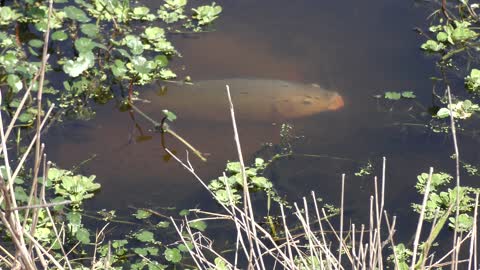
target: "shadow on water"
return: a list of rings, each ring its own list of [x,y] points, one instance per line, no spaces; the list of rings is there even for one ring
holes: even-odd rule
[[[176,35],[172,37],[175,45],[184,57],[173,61],[180,78],[189,74],[194,80],[236,78],[267,78],[310,83],[314,82],[339,92],[345,101],[345,108],[290,121],[294,126],[295,133],[304,137],[294,150],[300,154],[325,155],[331,158],[296,157],[279,161],[270,170],[272,181],[291,199],[299,199],[313,189],[328,201],[334,203],[339,202],[341,173],[347,173],[347,207],[352,216],[364,216],[372,190],[371,176],[363,178],[352,176],[361,166],[370,160],[375,164],[374,175],[381,175],[381,156],[388,157],[386,198],[387,206],[401,216],[408,216],[410,212],[408,202],[419,200],[413,192],[413,186],[419,173],[427,171],[429,166],[450,168],[451,164],[445,149],[450,147],[450,141],[413,128],[404,132],[392,125],[393,119],[377,109],[377,102],[372,95],[391,90],[413,89],[421,102],[428,103],[431,84],[428,78],[433,71],[431,62],[418,50],[419,40],[411,28],[424,22],[425,10],[417,10],[407,1],[305,1],[221,1],[224,12],[215,32],[188,36]],[[89,202],[96,208],[125,208],[129,205],[144,206],[152,205],[190,207],[198,203],[205,205],[212,204],[198,183],[173,160],[166,161],[159,134],[152,132],[150,124],[137,115],[137,122],[142,129],[143,135],[127,113],[120,113],[112,103],[98,107],[97,117],[88,124],[77,126],[72,122],[52,129],[47,142],[50,158],[66,169],[79,163],[95,153],[98,157],[81,168],[85,174],[96,174],[103,187],[101,193]],[[198,173],[205,180],[219,177],[227,160],[236,160],[231,123],[194,120],[180,117],[175,124],[175,129],[200,150],[210,154],[208,163],[203,163],[191,155],[191,160]],[[240,134],[246,159],[251,160],[264,142],[278,142],[279,126],[268,123],[241,123]],[[168,148],[175,149],[180,157],[185,158],[184,147],[171,138],[167,138]],[[162,108],[159,103],[145,104],[156,110],[158,120]],[[354,161],[338,160],[330,157],[343,157]],[[145,140],[137,141],[139,135]],[[151,90],[156,85],[145,87]],[[158,2],[150,1],[152,6]]]

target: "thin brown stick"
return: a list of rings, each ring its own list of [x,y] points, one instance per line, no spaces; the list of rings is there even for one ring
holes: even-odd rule
[[[455,155],[456,175],[456,184],[457,192],[456,201],[455,222],[453,242],[454,251],[452,255],[452,261],[458,261],[457,242],[457,226],[459,214],[460,188],[460,156],[458,144],[457,140],[456,131],[455,120],[452,112],[450,112],[450,121],[452,133],[452,138],[454,146]],[[447,86],[447,90],[448,102],[449,107],[452,106],[452,98],[450,88],[450,86]],[[451,269],[456,270],[456,264]],[[446,0],[443,0],[442,4],[444,4]],[[444,6],[441,7],[444,8]],[[446,9],[445,12],[446,14]]]
[[[476,193],[475,202],[474,214],[473,218],[472,235],[470,239],[469,257],[468,268],[466,269],[470,270],[470,269],[474,270],[477,265],[476,264],[476,260],[477,259],[473,260],[474,253],[476,258],[476,250],[475,246],[477,235],[477,220],[479,197],[479,193]],[[474,262],[472,266],[472,261]]]
[[[399,269],[399,262],[397,253],[395,251],[395,244],[393,238],[394,231],[396,220],[396,216],[393,217],[393,221],[391,226],[388,217],[386,210],[384,213],[387,226],[389,233],[389,241],[390,241],[393,252],[394,260],[395,263],[394,264],[395,270]]]
[[[426,186],[420,214],[419,219],[417,224],[417,228],[414,241],[413,248],[413,253],[411,263],[411,267],[409,268],[413,269],[416,264],[417,251],[422,228],[426,206],[428,199],[433,172],[433,167],[431,167],[429,173],[429,175]]]
[[[340,244],[338,256],[338,262],[341,266],[342,259],[343,241],[343,232],[344,212],[344,205],[345,185],[345,174],[342,174],[341,189],[341,193],[340,212]]]
[[[248,185],[247,176],[245,171],[245,167],[240,142],[236,121],[234,108],[231,96],[230,91],[229,85],[226,85],[226,88],[232,122],[233,129],[234,133],[234,140],[236,144],[239,161],[241,168],[241,172],[243,183],[243,190],[244,208],[245,214],[249,214],[251,221],[251,227],[253,234],[253,238],[248,234],[248,241],[250,245],[250,255],[248,265],[248,269],[253,269],[253,261],[256,256],[254,250],[254,239],[257,239],[257,235],[252,207]],[[257,241],[255,241],[255,247],[260,254],[260,250]],[[265,267],[262,259],[260,257],[260,261],[262,269],[265,269]]]

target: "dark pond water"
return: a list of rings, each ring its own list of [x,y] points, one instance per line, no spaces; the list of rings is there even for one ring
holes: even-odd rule
[[[177,35],[170,37],[183,57],[172,62],[180,78],[188,74],[195,80],[235,78],[267,78],[319,84],[327,88],[336,90],[343,96],[345,108],[290,121],[296,135],[305,136],[295,144],[294,153],[327,156],[322,158],[300,157],[278,161],[269,172],[272,180],[279,190],[291,200],[296,200],[314,190],[329,203],[339,203],[341,174],[346,173],[346,207],[349,214],[359,217],[365,214],[372,189],[372,176],[362,178],[353,175],[369,160],[374,164],[374,175],[380,175],[382,156],[387,157],[387,177],[386,198],[387,208],[401,217],[412,215],[408,203],[420,200],[413,188],[417,175],[432,166],[453,173],[453,161],[449,159],[452,150],[450,137],[430,132],[425,128],[398,124],[405,123],[424,124],[418,104],[429,107],[432,84],[428,78],[435,74],[433,60],[425,56],[418,48],[423,40],[411,28],[424,25],[428,10],[412,1],[385,0],[357,1],[290,1],[284,0],[244,1],[217,1],[224,9],[215,32],[195,35]],[[208,207],[214,203],[194,178],[175,161],[166,161],[160,135],[150,131],[151,125],[136,114],[138,129],[128,113],[120,112],[113,102],[98,108],[97,117],[91,122],[68,122],[49,131],[47,146],[50,159],[62,167],[69,168],[96,154],[96,159],[82,166],[81,173],[96,174],[102,186],[102,192],[88,203],[88,207],[96,209],[105,208],[126,209],[129,205],[150,206]],[[206,164],[189,155],[198,174],[205,180],[220,176],[227,160],[237,160],[231,124],[212,121],[202,121],[180,117],[173,127],[200,150],[209,154]],[[240,135],[245,158],[251,161],[263,142],[279,142],[279,126],[268,123],[240,123]],[[376,93],[411,90],[417,94],[417,100],[389,103],[372,98]],[[169,98],[168,94],[164,97],[159,97],[148,104],[138,104],[156,118],[160,119],[162,98]],[[165,141],[181,158],[185,158],[185,148],[168,136]],[[473,140],[465,138],[463,148],[473,164],[478,161],[478,155],[467,151]],[[153,91],[161,85],[151,85],[138,91]],[[137,141],[139,136],[152,136],[149,140]],[[157,7],[158,1],[149,1],[148,6]]]

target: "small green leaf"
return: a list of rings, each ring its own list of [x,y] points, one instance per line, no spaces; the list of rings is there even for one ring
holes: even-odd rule
[[[84,37],[77,39],[75,42],[75,47],[79,53],[87,52],[91,52],[96,45],[97,44],[90,39],[91,38],[85,38]]]
[[[88,36],[92,38],[97,36],[99,34],[99,30],[96,24],[82,24],[80,27],[81,32]]]
[[[255,158],[255,167],[260,167],[264,165],[265,161],[261,158]]]
[[[138,6],[140,7],[135,7],[133,10],[132,18],[137,19],[142,19],[146,18],[149,14],[150,11],[148,7],[142,6]]]
[[[140,39],[137,37],[133,35],[127,35],[124,39],[125,43],[131,50],[132,54],[137,55],[139,55],[143,53],[144,49],[144,47]]]
[[[18,118],[19,121],[25,123],[30,123],[34,120],[35,116],[35,115],[32,114],[27,112],[23,112],[25,113],[21,113]]]
[[[436,37],[438,41],[442,42],[446,42],[448,40],[448,36],[447,33],[443,32],[439,32]]]
[[[142,230],[142,231],[136,234],[135,235],[136,239],[142,242],[153,242],[155,241],[154,236],[155,235],[151,232],[146,230]]]
[[[157,55],[154,60],[158,68],[159,67],[166,67],[168,64],[168,58],[164,55]]]
[[[84,228],[80,228],[75,235],[77,240],[81,242],[83,244],[89,244],[90,242],[90,234],[88,230]]]
[[[165,109],[163,110],[162,111],[170,122],[174,122],[172,121],[176,120],[177,116],[175,115],[176,114],[168,110]]]
[[[114,76],[118,78],[121,78],[126,74],[127,70],[127,69],[124,62],[118,59],[116,59],[113,66],[111,66],[111,69]]]
[[[264,190],[269,189],[270,189],[274,186],[273,185],[267,178],[260,176],[254,176],[256,177],[252,177],[251,181],[256,187]]]
[[[7,82],[8,84],[11,88],[14,93],[16,93],[20,91],[23,87],[23,84],[21,80],[17,75],[13,74],[9,74],[7,77]]]
[[[226,168],[227,171],[233,173],[240,173],[241,171],[241,166],[240,162],[228,162]]]
[[[165,32],[162,28],[158,27],[147,27],[142,35],[145,38],[151,41],[157,41],[165,38]]]
[[[148,254],[148,252],[146,248],[134,248],[133,250],[136,254],[144,256],[147,256]]]
[[[145,219],[151,216],[152,215],[151,212],[140,209],[138,210],[137,210],[136,214],[133,215],[138,219]]]
[[[405,91],[401,93],[401,96],[404,98],[412,99],[417,97],[416,96],[413,92],[414,91]]]
[[[72,77],[77,77],[86,70],[94,65],[94,57],[93,53],[90,51],[85,53],[81,53],[80,55],[75,61],[71,60],[67,60],[63,66],[63,70]]]
[[[477,35],[475,31],[471,30],[468,28],[461,27],[457,27],[453,32],[452,35],[452,39],[456,42],[461,41],[465,41],[469,39],[475,38]]]
[[[178,249],[182,252],[187,253],[188,251],[193,249],[194,248],[192,243],[188,242],[187,241],[187,245],[183,244],[178,245]]]
[[[181,216],[185,216],[189,214],[191,212],[187,209],[184,209],[180,211],[179,214]]]
[[[207,225],[204,221],[200,220],[195,221],[189,222],[190,227],[198,230],[203,232],[207,227]]]
[[[24,188],[20,186],[15,186],[14,191],[16,200],[17,200],[21,202],[28,202],[29,198],[29,196],[26,192]]]
[[[158,223],[157,223],[156,227],[159,228],[168,228],[170,224],[171,223],[166,221],[162,221]]]
[[[439,118],[445,118],[450,116],[450,110],[447,108],[442,108],[438,110],[436,116]]]
[[[227,270],[231,268],[227,266],[227,264],[224,259],[220,258],[221,257],[216,257],[214,261],[215,265],[215,270]]]
[[[0,25],[7,25],[11,23],[11,21],[15,20],[20,17],[20,14],[13,10],[8,6],[0,6]]]
[[[211,6],[201,6],[197,8],[191,9],[195,12],[192,17],[197,20],[199,25],[205,25],[209,24],[219,17],[217,16],[221,13],[222,9],[221,6],[215,6],[217,5],[213,2]]]
[[[467,89],[471,92],[478,92],[480,89],[480,70],[475,68],[471,70],[470,75],[468,75],[465,79],[465,84]]]
[[[421,45],[421,49],[432,52],[437,52],[445,49],[446,47],[444,44],[436,42],[437,41],[432,40],[428,40],[428,41]]]
[[[164,253],[165,259],[170,262],[175,263],[181,262],[182,256],[180,252],[177,248],[172,248],[174,249],[167,248]]]
[[[44,42],[41,40],[37,39],[33,39],[28,42],[29,46],[36,48],[40,48],[42,47]]]
[[[401,98],[401,94],[397,92],[386,92],[385,95],[385,99],[394,100],[399,100]]]
[[[68,6],[63,9],[66,15],[69,19],[75,20],[81,22],[86,22],[90,21],[90,19],[83,10],[80,9],[74,6]]]
[[[57,41],[63,41],[67,39],[68,38],[67,34],[63,31],[57,31],[53,33],[52,34],[51,36],[52,40]]]

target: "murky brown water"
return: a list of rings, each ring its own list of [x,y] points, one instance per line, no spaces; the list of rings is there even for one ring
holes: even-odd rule
[[[319,84],[338,91],[344,98],[345,106],[342,110],[328,112],[292,121],[295,133],[304,137],[294,150],[299,154],[327,155],[331,158],[298,157],[281,161],[273,166],[270,172],[275,184],[292,199],[297,199],[312,190],[331,202],[337,202],[339,197],[341,173],[347,173],[347,203],[354,213],[359,204],[367,206],[372,184],[352,175],[361,165],[369,160],[374,161],[376,174],[380,176],[382,155],[388,157],[387,178],[387,204],[407,208],[407,202],[415,197],[412,187],[416,181],[415,176],[433,166],[448,168],[450,139],[417,129],[394,126],[394,122],[412,120],[408,117],[396,115],[397,106],[390,112],[380,112],[378,102],[371,95],[387,91],[414,90],[420,102],[428,104],[431,83],[428,79],[434,72],[432,62],[418,49],[421,39],[411,30],[414,26],[424,24],[427,10],[414,7],[410,1],[377,0],[371,1],[260,1],[219,1],[224,8],[223,16],[216,24],[217,32],[186,36],[178,35],[172,37],[175,45],[184,57],[173,62],[179,76],[189,75],[195,80],[235,78],[267,78]],[[73,122],[51,129],[47,144],[49,157],[66,169],[96,154],[96,158],[81,169],[84,174],[96,174],[103,187],[101,193],[88,204],[96,208],[124,208],[128,205],[187,206],[212,204],[212,200],[206,200],[201,186],[176,161],[166,161],[159,134],[150,132],[151,125],[136,115],[141,131],[137,129],[128,113],[120,113],[112,103],[98,108],[97,118],[89,123]],[[228,160],[236,160],[236,155],[231,124],[180,118],[175,125],[175,130],[184,136],[200,150],[209,154],[209,162],[203,163],[191,154],[190,158],[199,175],[206,180],[219,176]],[[263,142],[278,142],[279,125],[253,123],[240,125],[240,134],[245,157],[250,161]],[[184,148],[167,135],[167,145],[176,151],[181,158],[185,158]],[[153,137],[149,140],[135,142],[141,134]],[[330,157],[340,157],[355,160],[351,161],[335,159]],[[159,4],[155,1],[150,1],[152,7]],[[397,109],[408,107],[405,103]],[[161,116],[158,106],[157,119]],[[146,87],[151,90],[159,86]]]

